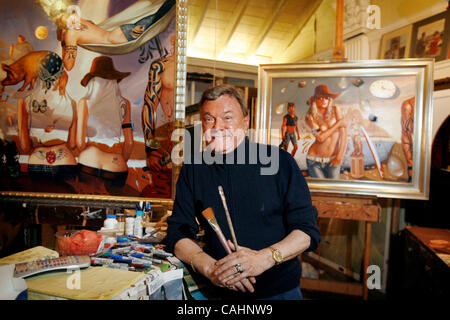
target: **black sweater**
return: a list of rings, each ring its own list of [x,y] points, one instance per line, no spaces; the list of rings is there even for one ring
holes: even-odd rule
[[[236,164],[205,163],[195,164],[194,161],[200,162],[201,157],[191,158],[191,165],[185,162],[181,170],[176,187],[176,194],[172,216],[168,218],[167,250],[173,253],[176,242],[183,238],[197,239],[198,227],[195,216],[205,231],[205,251],[215,259],[222,259],[226,254],[215,233],[201,213],[204,209],[211,207],[226,238],[232,240],[218,188],[220,184],[223,188],[238,244],[256,250],[260,250],[279,242],[297,228],[312,237],[308,251],[317,249],[320,239],[320,232],[316,223],[317,211],[312,204],[309,190],[305,180],[296,162],[288,152],[277,147],[267,145],[266,154],[274,160],[270,163],[259,157],[256,162],[249,151],[266,145],[256,144],[246,139],[233,153]],[[300,284],[301,269],[299,259],[295,258],[275,266],[256,277],[255,292],[243,294],[246,298],[268,297],[291,289]],[[263,175],[260,170],[278,164],[279,168],[274,175]],[[237,154],[241,147],[245,147],[245,164],[237,164]],[[239,298],[243,295],[226,289],[219,290],[225,299],[228,292],[234,298]],[[226,163],[223,156],[221,162]]]

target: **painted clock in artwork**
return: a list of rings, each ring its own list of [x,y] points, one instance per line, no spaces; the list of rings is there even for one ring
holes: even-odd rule
[[[396,92],[397,88],[395,84],[392,81],[384,79],[380,79],[382,80],[377,80],[372,83],[369,88],[370,91],[373,96],[380,98],[390,98],[394,96]]]
[[[383,79],[379,80],[373,81],[369,88],[371,94],[378,98],[383,98],[385,99],[392,98],[397,90],[397,88],[393,82],[390,80]]]

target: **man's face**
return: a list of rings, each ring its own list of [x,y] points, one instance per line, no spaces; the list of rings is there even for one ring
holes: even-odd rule
[[[320,98],[316,99],[316,104],[318,108],[327,108],[329,104],[330,100],[329,98],[323,97],[318,97]]]
[[[204,136],[207,144],[214,151],[222,153],[227,153],[233,151],[245,137],[245,132],[248,128],[249,122],[249,116],[244,116],[239,103],[236,98],[227,95],[223,95],[216,100],[206,101],[201,108],[201,117]]]

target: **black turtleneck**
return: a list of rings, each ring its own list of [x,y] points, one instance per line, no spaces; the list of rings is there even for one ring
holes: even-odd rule
[[[305,180],[296,162],[288,152],[277,147],[253,143],[246,138],[235,150],[227,155],[216,155],[216,163],[211,164],[211,159],[202,158],[205,153],[200,153],[186,161],[181,169],[176,188],[176,194],[172,216],[168,218],[167,251],[174,252],[175,243],[185,237],[197,240],[198,226],[195,220],[196,216],[205,231],[205,244],[204,251],[216,259],[222,259],[226,254],[215,233],[201,214],[204,209],[211,207],[226,238],[232,240],[218,188],[220,184],[223,188],[238,244],[256,250],[260,250],[279,242],[296,228],[311,236],[311,244],[307,251],[316,250],[320,241],[320,232],[316,223],[317,211],[312,204],[309,190]],[[298,259],[294,258],[273,267],[256,278],[255,292],[242,294],[225,289],[218,289],[224,299],[230,293],[232,298],[259,298],[272,296],[294,288],[300,283],[301,267]],[[268,157],[254,157],[252,150],[258,150],[265,147],[262,154]],[[226,157],[232,156],[235,164],[229,164]],[[239,151],[243,148],[245,157],[239,158]],[[263,174],[271,171],[275,172],[271,175]],[[278,170],[271,169],[278,164]],[[272,159],[272,163],[268,163],[267,158]]]

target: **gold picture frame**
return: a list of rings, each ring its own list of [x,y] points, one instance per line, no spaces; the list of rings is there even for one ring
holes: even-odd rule
[[[430,59],[404,59],[400,60],[375,60],[334,63],[327,62],[259,65],[259,84],[256,141],[286,148],[294,157],[309,186],[312,193],[334,193],[386,198],[428,199],[429,184],[431,149],[433,74],[434,61]],[[297,141],[284,140],[280,127],[286,126],[283,119],[288,115],[290,102],[295,106],[291,118],[295,120],[299,128],[299,134],[292,130]],[[318,104],[318,99],[324,99],[335,103]],[[323,111],[322,116],[316,110]],[[295,141],[298,148],[293,147]],[[328,114],[322,108],[327,108]]]

